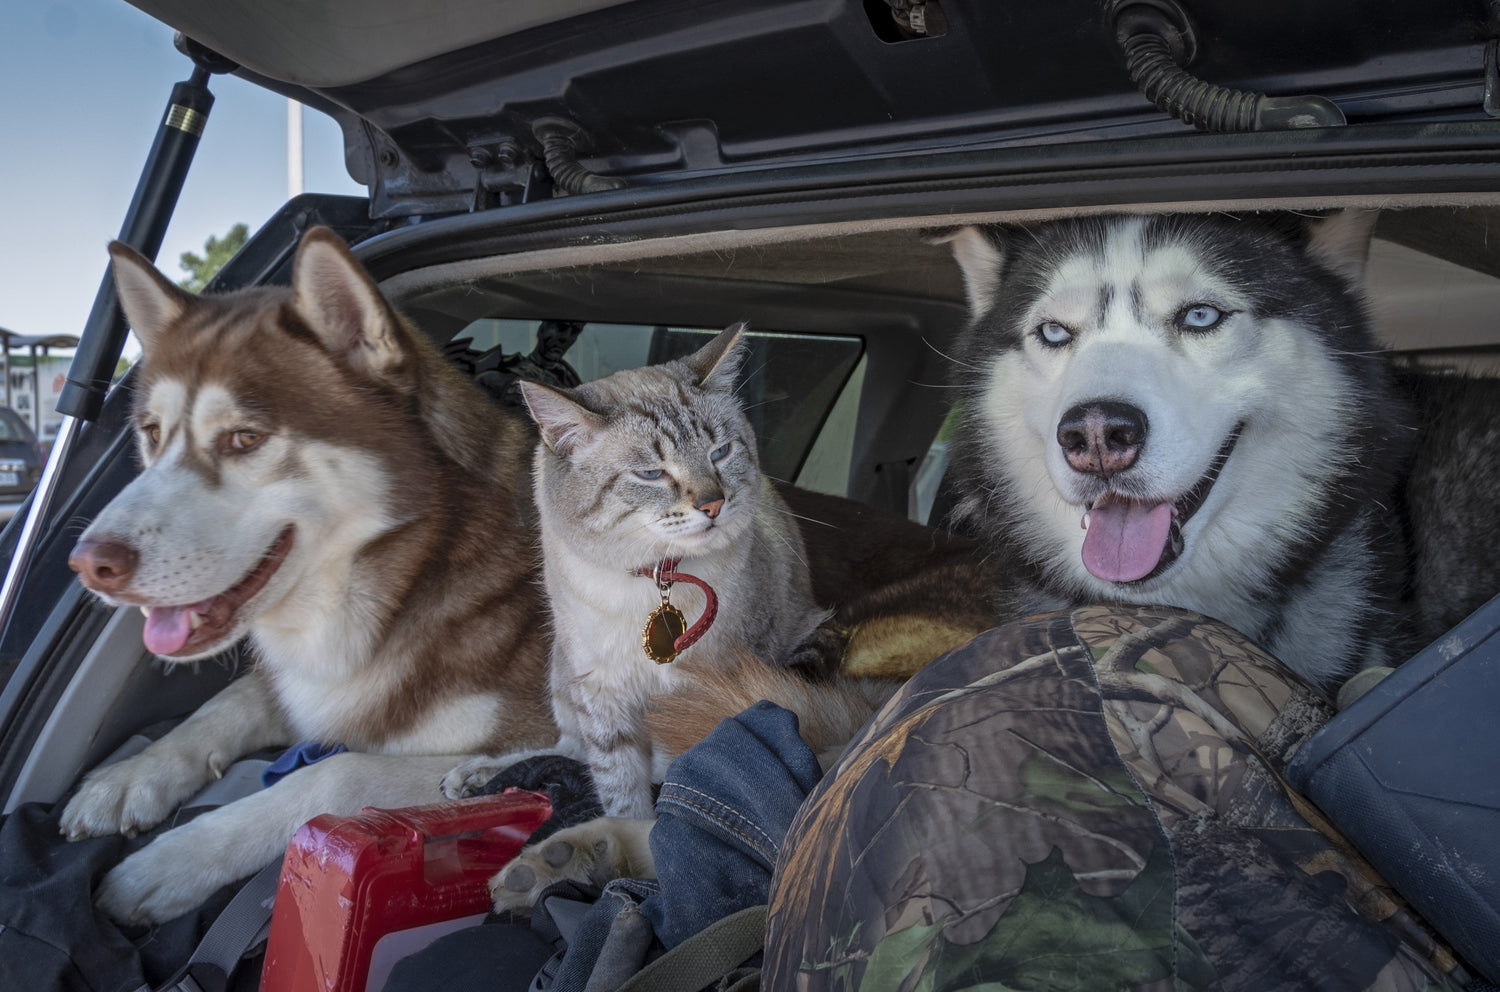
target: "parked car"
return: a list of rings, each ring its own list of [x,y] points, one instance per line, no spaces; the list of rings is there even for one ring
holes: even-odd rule
[[[747,319],[763,336],[751,383],[768,471],[785,480],[925,521],[946,459],[950,351],[965,321],[964,288],[948,250],[929,235],[965,222],[1028,220],[1101,212],[1380,208],[1369,278],[1379,334],[1408,366],[1494,374],[1500,355],[1500,211],[1500,21],[1480,0],[1244,4],[1221,0],[1068,0],[1026,5],[966,0],[589,0],[553,5],[329,2],[289,12],[248,1],[130,0],[183,33],[201,66],[230,72],[331,115],[343,129],[348,169],[369,197],[299,196],[268,219],[214,281],[214,290],[286,281],[297,237],[317,223],[343,235],[389,296],[439,345],[469,339],[474,350],[526,351],[538,322],[556,318],[586,325],[569,358],[587,377],[680,351],[672,340]],[[160,668],[143,649],[138,612],[106,609],[79,588],[66,564],[79,519],[90,519],[136,472],[128,375],[68,449],[0,645],[0,797],[7,812],[26,802],[51,801],[140,727],[187,713],[232,678],[234,665]],[[35,440],[18,420],[16,463],[0,462],[2,492],[22,496],[36,479]],[[1145,35],[1195,79],[1144,68],[1129,40]],[[1215,86],[1275,94],[1271,104],[1238,99]],[[20,536],[19,520],[0,539],[6,557]]]
[[[43,450],[31,428],[19,414],[7,407],[0,407],[0,520],[9,520],[17,511],[26,497],[31,492],[40,476],[45,458]]]

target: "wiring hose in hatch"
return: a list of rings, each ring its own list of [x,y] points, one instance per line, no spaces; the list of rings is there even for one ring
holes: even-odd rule
[[[1344,125],[1345,117],[1336,105],[1323,97],[1308,95],[1277,97],[1223,86],[1197,78],[1183,69],[1195,49],[1191,27],[1185,11],[1172,0],[1128,0],[1111,5],[1117,42],[1125,55],[1127,71],[1135,85],[1161,110],[1194,127],[1211,132],[1243,132]]]

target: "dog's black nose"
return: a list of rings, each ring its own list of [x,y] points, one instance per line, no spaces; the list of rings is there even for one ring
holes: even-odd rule
[[[1065,413],[1057,428],[1057,442],[1063,448],[1069,465],[1076,471],[1107,479],[1130,468],[1137,460],[1148,431],[1147,418],[1142,411],[1131,405],[1114,401],[1096,401],[1075,406]]]
[[[71,554],[68,562],[71,569],[78,573],[83,584],[91,590],[108,593],[118,592],[127,586],[139,562],[138,552],[129,545],[117,540],[81,540]]]

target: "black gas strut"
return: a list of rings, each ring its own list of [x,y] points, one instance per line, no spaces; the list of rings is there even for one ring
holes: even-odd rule
[[[0,594],[0,630],[7,625],[41,525],[80,423],[98,418],[128,333],[110,272],[106,271],[84,328],[56,407],[64,415],[49,457],[33,495]],[[211,74],[234,71],[237,65],[179,34],[175,45],[195,63],[190,79],[175,84],[118,237],[154,261],[160,248],[214,100],[206,85]]]

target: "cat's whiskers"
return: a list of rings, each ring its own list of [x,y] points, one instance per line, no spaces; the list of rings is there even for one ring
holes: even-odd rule
[[[767,398],[759,403],[747,405],[742,408],[746,411],[750,411],[769,404],[786,400],[788,397],[784,395]]]
[[[759,375],[769,364],[769,359],[749,374],[741,376],[741,380],[730,396],[737,397],[741,390]]]
[[[771,506],[774,511],[795,519],[831,528],[838,526],[836,524],[796,513],[787,508]]]
[[[800,553],[797,550],[782,534],[778,533],[774,536],[786,546],[788,550],[805,568],[807,564]]]

